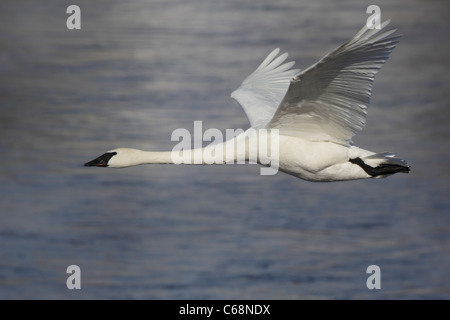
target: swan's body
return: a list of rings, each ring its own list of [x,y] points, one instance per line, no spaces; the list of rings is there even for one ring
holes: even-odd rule
[[[238,136],[214,147],[218,152],[211,153],[208,147],[201,149],[161,152],[152,152],[126,148],[114,149],[84,165],[89,166],[114,167],[118,168],[151,163],[175,163],[174,157],[182,158],[184,164],[211,164],[232,163],[242,159],[267,165],[269,160],[259,153],[255,154],[248,148],[267,138],[273,130],[279,133],[277,142],[278,158],[276,163],[280,170],[300,178],[311,181],[333,181],[383,177],[399,172],[409,172],[409,168],[404,160],[396,158],[390,153],[377,153],[361,149],[352,145],[351,137],[364,127],[366,115],[371,93],[374,77],[399,41],[399,36],[388,37],[396,30],[383,31],[389,20],[382,24],[380,29],[369,29],[365,26],[350,40],[323,58],[317,63],[302,72],[291,68],[295,62],[282,63],[288,58],[286,53],[277,57],[279,50],[274,50],[242,84],[231,96],[241,104],[251,124],[251,128]]]

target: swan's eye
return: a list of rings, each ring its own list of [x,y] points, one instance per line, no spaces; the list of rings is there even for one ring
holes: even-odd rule
[[[104,167],[108,167],[108,163],[111,158],[115,155],[117,155],[117,152],[109,152],[102,155],[95,159],[84,164],[84,166],[91,166]]]

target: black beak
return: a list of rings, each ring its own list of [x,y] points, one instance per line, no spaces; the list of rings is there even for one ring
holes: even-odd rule
[[[108,167],[108,163],[111,158],[118,153],[116,152],[108,152],[110,153],[106,153],[95,159],[84,164],[84,166],[88,167],[91,166],[104,167]]]

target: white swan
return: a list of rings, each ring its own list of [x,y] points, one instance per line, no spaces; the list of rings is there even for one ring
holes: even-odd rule
[[[230,95],[242,105],[252,127],[240,135],[218,146],[224,150],[231,145],[237,150],[240,143],[254,144],[271,130],[278,129],[279,135],[279,169],[294,176],[311,181],[334,181],[384,177],[399,172],[409,172],[409,167],[404,160],[395,158],[393,153],[377,153],[361,149],[352,145],[351,138],[364,127],[368,105],[375,75],[398,43],[400,36],[395,35],[390,37],[397,29],[385,30],[389,20],[381,24],[381,29],[370,29],[365,26],[351,39],[302,72],[292,68],[294,62],[283,63],[287,57],[287,53],[278,56],[279,48],[272,51],[255,71],[245,79],[239,88]],[[164,152],[151,152],[125,148],[113,149],[84,165],[117,168],[152,163],[173,163],[174,151]],[[248,160],[252,160],[247,147],[242,155],[234,151],[231,156],[225,152],[205,153],[205,149],[185,150],[178,154],[190,160],[183,163],[190,164],[230,163],[243,156]],[[267,166],[267,160],[258,156],[253,160]]]

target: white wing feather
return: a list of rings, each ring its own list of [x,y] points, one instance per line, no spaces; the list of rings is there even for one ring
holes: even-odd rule
[[[353,38],[324,57],[317,63],[300,73],[292,80],[284,98],[267,127],[279,129],[281,134],[301,137],[313,141],[331,141],[346,145],[350,144],[352,136],[364,127],[366,115],[375,76],[399,41],[400,36],[387,37],[397,30],[390,30],[380,33],[390,20],[383,22],[380,29],[369,29],[365,25]]]
[[[249,120],[252,127],[264,127],[272,118],[286,93],[291,80],[301,70],[295,69],[291,69],[295,62],[288,62],[283,64],[289,54],[285,53],[276,58],[280,50],[277,48],[270,53],[255,71],[246,78],[238,89],[231,93],[231,97],[238,101],[243,108]]]

